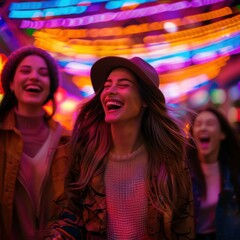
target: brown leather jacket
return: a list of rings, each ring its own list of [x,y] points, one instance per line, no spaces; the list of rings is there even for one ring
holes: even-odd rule
[[[94,240],[100,240],[107,239],[107,211],[105,190],[104,181],[104,172],[99,175],[94,177],[93,178],[85,190],[81,191],[76,190],[70,195],[65,194],[59,199],[59,203],[63,206],[62,211],[59,215],[57,220],[50,225],[45,235],[45,239],[52,239],[59,234],[64,236],[64,239],[79,240],[83,239]],[[148,208],[147,227],[148,235],[147,240],[191,240],[195,239],[195,229],[193,203],[193,199],[189,174],[187,168],[182,177],[189,181],[189,195],[182,198],[179,197],[179,201],[176,207],[177,211],[173,211],[166,214],[161,213],[155,209],[150,200],[148,202]],[[76,174],[73,178],[76,178]],[[72,170],[76,173],[77,171]]]
[[[13,218],[13,202],[17,179],[23,148],[23,142],[20,131],[15,127],[15,122],[14,111],[11,111],[7,116],[0,128],[0,229],[1,239],[8,239],[11,233]],[[42,193],[40,215],[39,219],[37,219],[37,223],[35,223],[37,230],[44,229],[47,223],[53,215],[57,207],[54,201],[64,190],[64,180],[68,162],[69,141],[70,137],[70,132],[63,128],[62,128],[56,150],[52,158],[48,175],[46,179]],[[48,124],[54,133],[60,124],[49,118]]]

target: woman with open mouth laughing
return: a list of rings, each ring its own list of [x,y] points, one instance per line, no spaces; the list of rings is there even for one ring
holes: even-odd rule
[[[141,240],[146,239],[185,240],[194,239],[194,224],[192,191],[190,177],[185,158],[185,136],[178,125],[168,114],[164,97],[159,88],[159,77],[157,72],[149,63],[138,57],[130,59],[112,56],[100,59],[91,67],[91,79],[95,94],[92,98],[83,105],[76,121],[73,133],[71,148],[71,157],[72,165],[66,183],[66,193],[62,200],[69,200],[59,217],[58,221],[53,223],[46,233],[46,239],[98,239],[120,240],[132,239]],[[59,204],[63,204],[60,199]]]
[[[18,239],[25,240],[42,239],[42,234],[48,222],[52,217],[57,208],[53,201],[63,192],[64,187],[65,171],[68,159],[68,146],[70,133],[66,130],[57,122],[52,119],[56,109],[55,99],[54,95],[57,90],[59,82],[58,68],[53,57],[43,50],[32,46],[27,46],[16,50],[9,57],[2,71],[1,79],[4,96],[0,104],[0,221],[0,238],[6,240],[13,240]],[[53,111],[49,115],[44,109],[44,105],[51,100],[53,107]]]
[[[240,186],[239,182],[240,170],[240,163],[239,144],[237,136],[227,119],[220,111],[213,107],[209,106],[199,110],[194,118],[191,131],[196,148],[192,148],[189,152],[189,158],[193,179],[193,190],[195,198],[196,218],[196,226],[197,240],[235,240],[240,239],[240,217],[239,213],[240,199]]]

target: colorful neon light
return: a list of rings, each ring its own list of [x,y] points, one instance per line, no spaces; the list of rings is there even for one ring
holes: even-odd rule
[[[185,9],[193,7],[200,7],[205,5],[209,5],[220,2],[225,0],[212,0],[204,1],[196,0],[191,2],[185,1],[169,4],[160,4],[155,6],[149,7],[144,7],[139,9],[129,10],[117,12],[109,12],[76,18],[57,19],[49,20],[38,20],[39,24],[33,24],[34,21],[27,20],[23,20],[20,27],[23,28],[32,28],[39,29],[43,27],[45,28],[58,27],[85,26],[90,24],[103,22],[110,21],[117,21],[130,19],[135,18],[139,18],[153,15],[170,11],[176,11]],[[21,18],[25,18],[23,14]],[[21,13],[18,14],[21,16]]]

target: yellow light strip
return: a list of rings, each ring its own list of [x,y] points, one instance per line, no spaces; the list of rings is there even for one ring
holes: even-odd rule
[[[162,21],[160,22],[144,23],[137,25],[132,25],[125,27],[98,28],[88,29],[43,29],[39,31],[44,31],[50,34],[55,35],[62,37],[71,39],[72,38],[94,38],[105,37],[122,36],[129,35],[146,33],[147,32],[158,31],[163,29],[163,26],[166,21]],[[167,20],[178,26],[182,26],[191,23],[195,23],[213,19],[232,14],[232,10],[228,7],[224,7],[224,8],[207,13],[204,13],[186,17],[182,19],[176,18],[178,19],[173,19]]]
[[[180,70],[171,71],[170,73],[162,74],[160,75],[161,83],[164,84],[172,83],[184,80],[185,79],[191,78],[202,73],[207,74],[209,79],[214,79],[212,78],[216,77],[219,72],[219,71],[226,63],[229,59],[229,58],[230,57],[226,56],[225,57],[221,57],[207,63],[195,65],[184,68],[178,69]]]
[[[120,38],[109,40],[96,40],[72,39],[68,41],[64,41],[67,39],[61,34],[58,36],[51,34],[47,31],[38,31],[33,34],[36,39],[35,45],[41,47],[46,48],[46,50],[60,52],[64,51],[65,55],[71,56],[75,53],[84,54],[91,54],[101,56],[112,54],[118,55],[125,54],[135,54],[144,51],[142,53],[151,52],[151,47],[147,46],[150,45],[165,43],[170,43],[171,47],[176,46],[184,45],[188,45],[190,49],[202,46],[221,39],[226,36],[240,31],[240,14],[232,18],[224,20],[204,26],[188,30],[180,31],[176,33],[172,33],[159,35],[155,36],[148,36],[143,39],[145,44],[134,44],[134,38]],[[59,50],[58,47],[64,48]],[[55,33],[59,32],[56,29]],[[46,44],[46,47],[43,46]]]
[[[207,75],[208,80],[209,79],[214,79],[218,74],[222,67],[226,64],[230,57],[226,56],[210,61],[210,62],[191,66],[172,71],[168,73],[159,75],[161,84],[159,86],[163,85],[171,83],[171,84],[178,83],[185,80],[186,79],[194,78],[195,76],[203,74]],[[80,75],[82,76],[80,77],[75,76],[74,75],[73,80],[76,85],[81,88],[86,85],[91,85],[91,82],[89,76]]]
[[[217,38],[240,30],[240,15],[237,15],[237,16],[224,20],[204,26],[199,27],[192,29],[185,30],[174,33],[162,34],[163,35],[153,36],[148,36],[144,38],[144,42],[147,44],[152,44],[162,42],[169,42],[177,44],[180,42],[192,42],[192,39],[196,40],[197,39],[202,41],[204,38],[206,41],[209,37],[214,37],[215,40]]]

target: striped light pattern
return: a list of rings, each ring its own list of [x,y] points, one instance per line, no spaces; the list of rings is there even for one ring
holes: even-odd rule
[[[240,52],[240,16],[238,8],[229,6],[229,1],[221,0],[164,1],[148,0],[117,1],[97,0],[65,0],[52,1],[12,3],[9,10],[9,17],[16,20],[23,31],[31,30],[35,46],[45,49],[56,58],[63,73],[71,77],[71,81],[78,90],[79,97],[72,96],[66,82],[63,87],[68,98],[66,104],[62,98],[60,106],[64,111],[76,107],[74,100],[83,99],[91,95],[93,91],[89,77],[90,68],[97,59],[104,56],[113,55],[127,57],[140,56],[150,63],[158,71],[160,79],[160,87],[169,103],[174,103],[188,99],[190,95],[202,89],[205,95],[204,102],[212,98],[206,95],[206,87],[216,80],[221,70],[227,63],[232,55]],[[222,91],[215,91],[212,97],[216,103],[224,100]],[[203,11],[204,7],[213,8],[210,12]],[[196,101],[201,94],[191,98]]]

